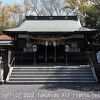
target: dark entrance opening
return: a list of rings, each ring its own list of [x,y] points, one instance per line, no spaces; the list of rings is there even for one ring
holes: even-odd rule
[[[56,54],[57,62],[61,63],[65,63],[66,62],[65,59],[66,59],[65,46],[63,45],[58,45],[56,48]]]
[[[36,60],[37,58],[36,63],[44,63],[45,61],[45,46],[43,45],[38,45],[37,47],[37,51]]]
[[[48,46],[47,49],[47,62],[50,63],[54,63],[54,46],[50,45],[52,46]]]
[[[38,45],[37,53],[36,58],[37,64],[43,63],[47,64],[45,63],[65,63],[65,56],[66,58],[65,53],[64,45],[59,45],[55,46],[51,45],[47,46],[43,45]]]

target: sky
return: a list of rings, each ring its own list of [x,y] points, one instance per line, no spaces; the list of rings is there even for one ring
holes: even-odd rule
[[[24,0],[0,0],[1,1],[2,1],[4,5],[12,5],[16,3],[18,3],[22,4]]]

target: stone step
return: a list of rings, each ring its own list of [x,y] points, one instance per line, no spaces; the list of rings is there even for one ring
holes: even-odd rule
[[[76,68],[80,69],[84,68],[82,69],[87,68],[89,68],[89,65],[85,66],[23,66],[25,67],[21,66],[15,66],[14,69],[22,69],[20,68],[25,69],[32,69],[30,68],[35,69],[49,69],[62,68],[71,68],[69,69],[73,68],[78,69]]]
[[[47,83],[45,84],[54,83],[58,83],[56,84],[61,83],[95,83],[97,82],[93,80],[89,81],[91,80],[87,81],[89,80],[85,81],[74,81],[76,80],[72,81],[67,81],[69,80],[65,81],[7,81],[6,85],[7,84],[43,84]]]
[[[77,82],[96,82],[94,78],[94,77],[93,73],[90,67],[88,66],[46,66],[48,67],[44,66],[37,66],[39,67],[35,66],[36,67],[31,66],[27,66],[23,67],[24,66],[18,67],[19,66],[15,67],[14,67],[10,77],[9,81],[6,82],[10,84],[13,83],[11,84],[16,83],[51,83],[49,82],[53,83],[57,83],[55,82],[59,83],[62,82],[60,83]]]
[[[75,78],[73,79],[80,78],[84,79],[83,78],[85,79],[88,78],[89,79],[93,79],[95,77],[91,76],[86,77],[88,76],[85,77],[81,76],[74,76],[76,77],[70,76],[11,76],[10,79],[13,79],[18,78],[16,79],[20,78],[18,79],[22,78],[25,79],[25,78],[29,79],[28,78],[36,79],[35,78],[41,79],[39,78],[49,78],[47,79],[51,78],[49,79],[54,78],[61,78],[59,79],[66,78],[70,78],[72,79]]]
[[[10,81],[38,81],[36,82],[41,81],[95,81],[94,78],[10,78]]]
[[[78,74],[85,75],[89,75],[94,73],[90,72],[12,72],[11,76],[12,75],[64,75],[62,74],[66,75],[70,74],[71,75],[80,75]]]
[[[14,66],[14,68],[89,68],[91,66],[89,65],[81,65],[77,66]]]
[[[20,77],[23,78],[21,77],[25,78],[24,77],[28,78],[28,77],[32,78],[37,77],[91,77],[89,78],[93,77],[94,77],[94,76],[90,74],[91,75],[68,75],[62,74],[64,75],[60,74],[62,75],[12,75],[9,77],[14,78]]]
[[[13,72],[27,72],[31,73],[29,72],[38,73],[43,73],[41,72],[45,73],[45,72],[47,73],[52,72],[54,73],[61,72],[59,73],[63,72],[67,72],[74,73],[72,72],[80,73],[82,72],[83,74],[83,72],[88,73],[93,72],[90,70],[63,70],[59,69],[61,70],[13,70]]]
[[[80,68],[76,67],[34,67],[36,68],[32,67],[27,68],[29,67],[15,67],[12,69],[76,69],[74,70],[80,69],[84,69],[82,70],[87,69],[91,69],[88,67],[78,67]]]

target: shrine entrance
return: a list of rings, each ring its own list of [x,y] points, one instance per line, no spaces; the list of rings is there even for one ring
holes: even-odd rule
[[[41,45],[39,44],[37,48],[37,55],[36,60],[37,58],[37,63],[65,63],[65,46],[63,45],[57,44],[57,46],[55,42],[51,42],[53,43],[48,44],[50,43],[47,43],[43,45]]]
[[[67,37],[61,36],[56,37],[54,36],[48,36],[48,37],[44,35],[40,37],[41,36],[35,36],[29,35],[22,37],[24,36],[19,35],[20,40],[18,40],[17,45],[18,46],[15,46],[19,48],[16,48],[16,50],[15,54],[16,64],[22,64],[23,66],[23,64],[27,65],[25,64],[32,65],[38,65],[43,63],[44,64],[66,64],[64,65],[71,64],[84,64],[86,62],[85,59],[85,49],[83,48],[85,43],[83,37],[81,40],[80,38],[78,39],[72,39],[75,38],[75,36],[68,36],[70,37],[66,36]],[[77,35],[76,37],[77,38]],[[23,37],[23,40],[22,38]]]

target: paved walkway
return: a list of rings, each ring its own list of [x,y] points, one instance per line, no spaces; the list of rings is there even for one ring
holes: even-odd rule
[[[74,84],[70,83],[72,84],[49,84],[39,85],[41,84],[35,85],[0,85],[0,100],[100,100],[100,84],[94,84],[96,83],[88,84]]]

